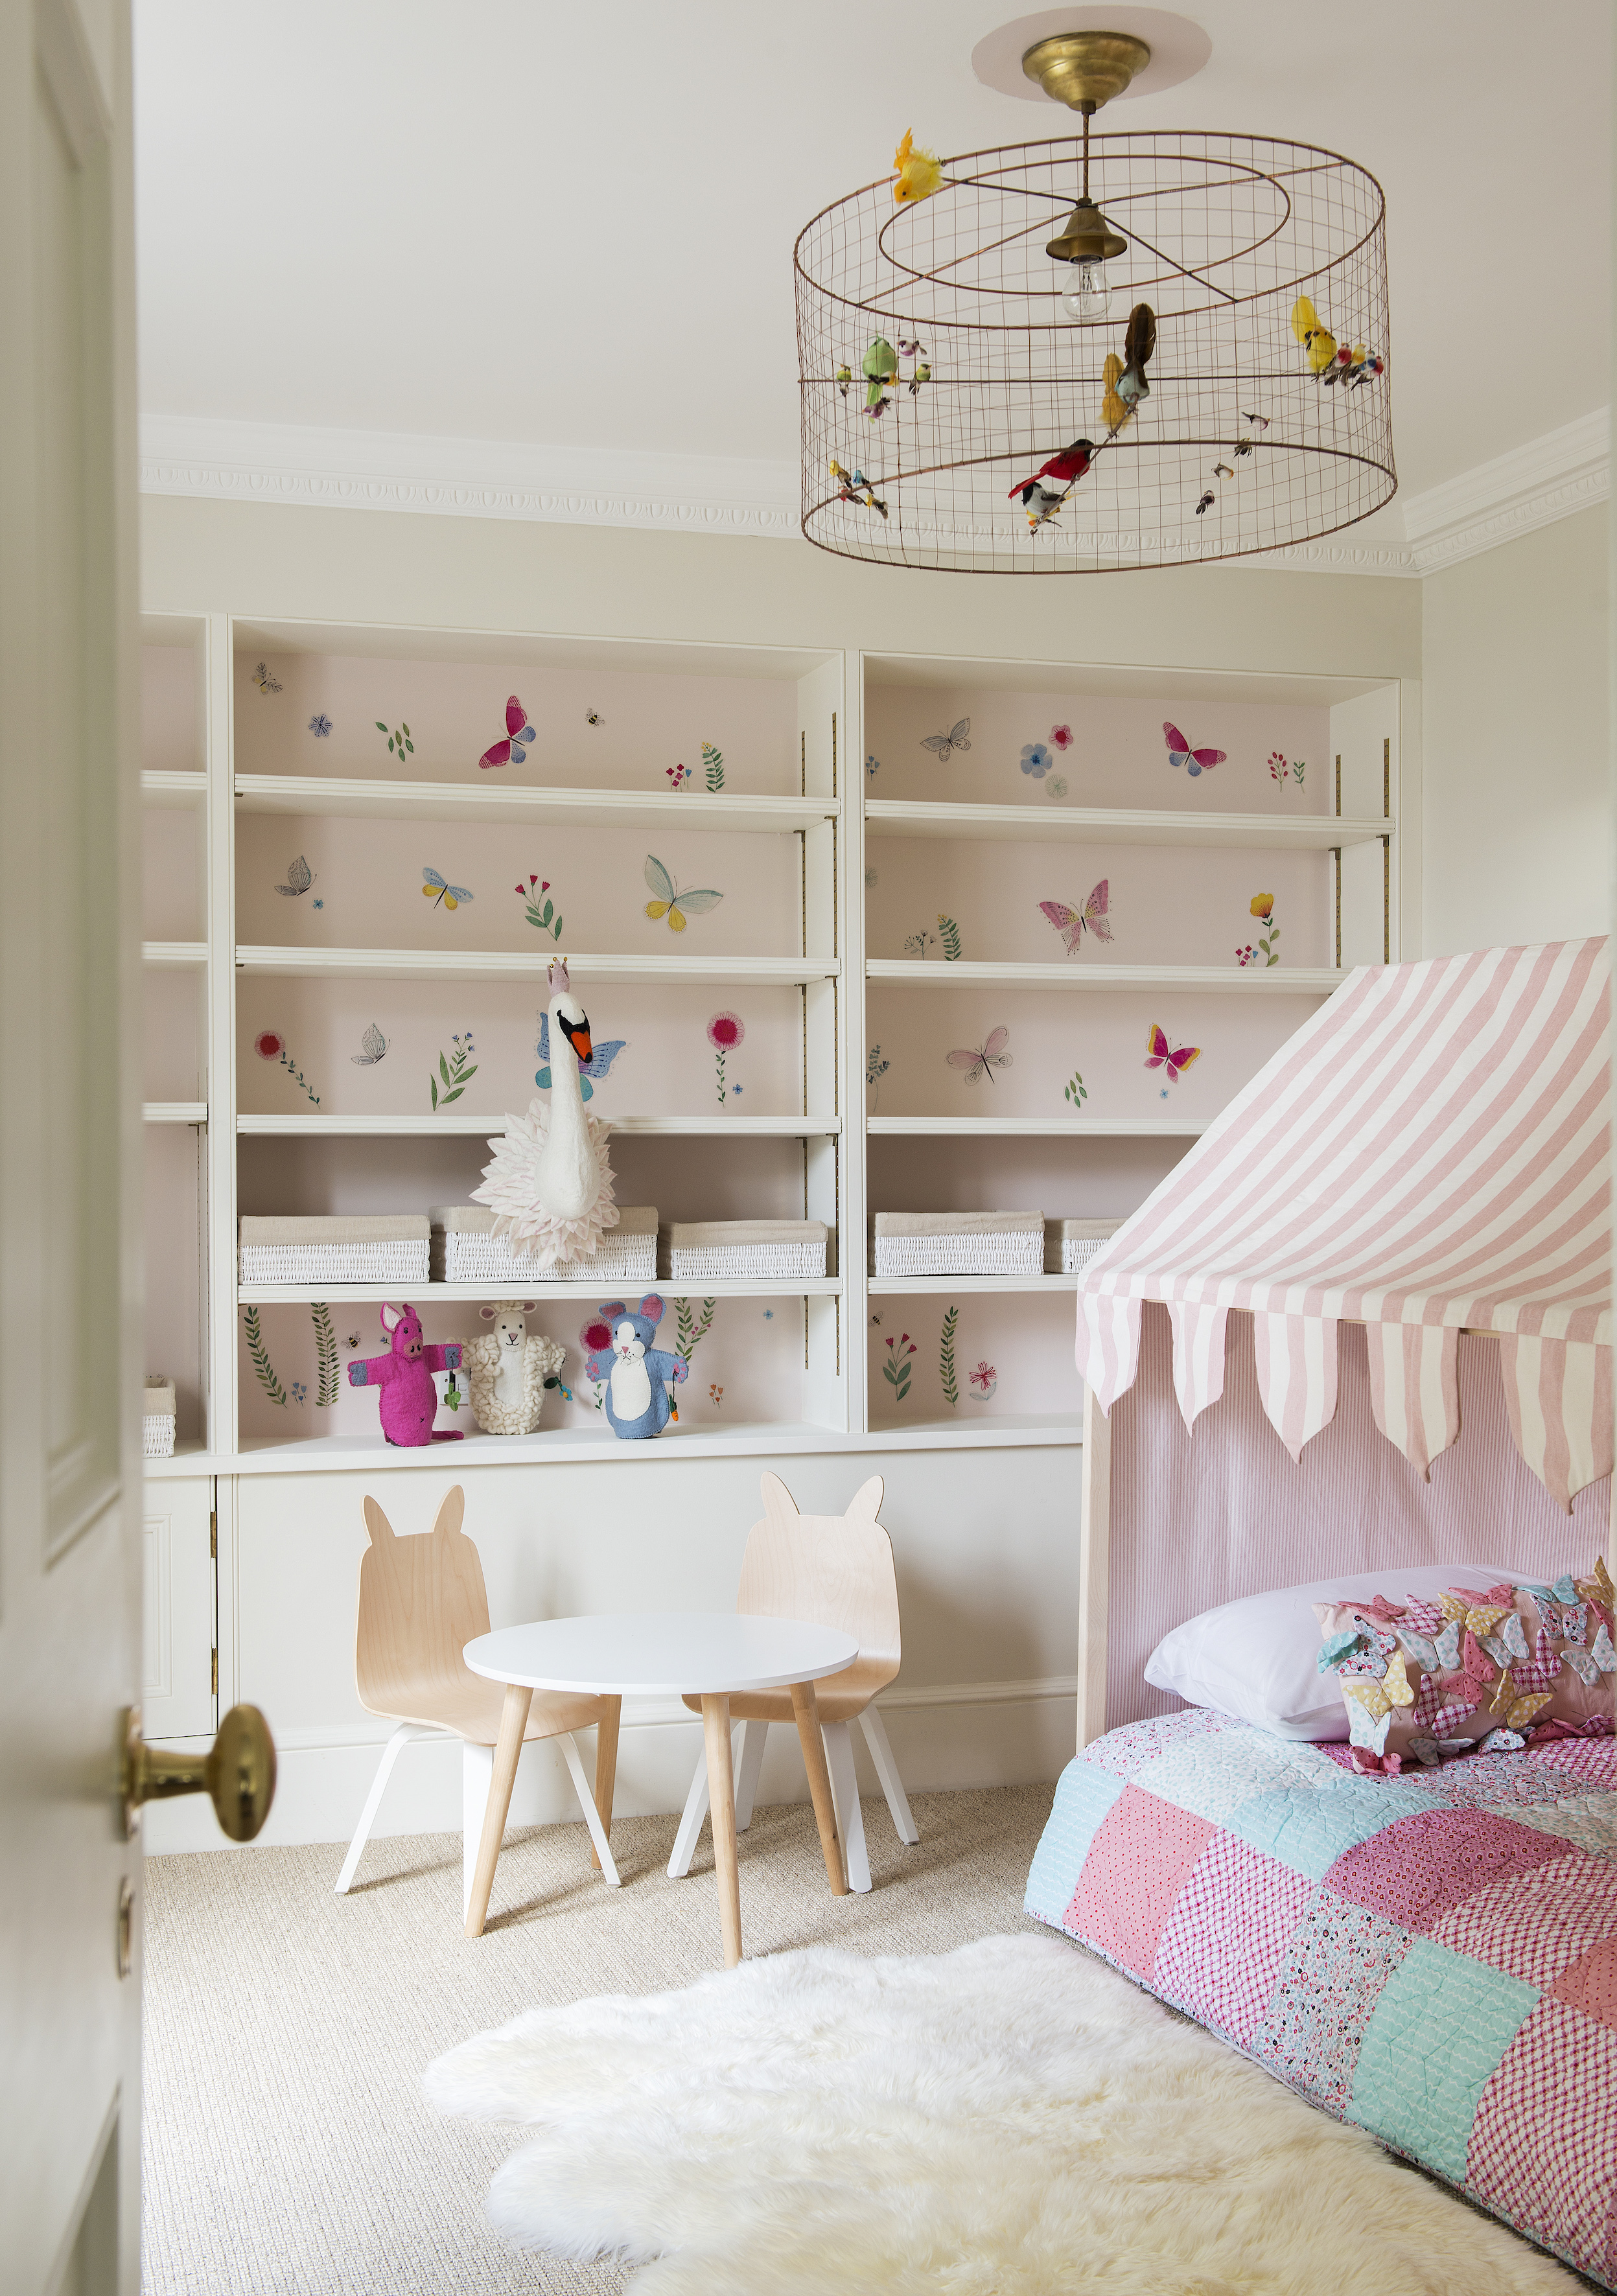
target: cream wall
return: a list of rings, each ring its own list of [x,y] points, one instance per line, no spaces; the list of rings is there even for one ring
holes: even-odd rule
[[[1429,955],[1607,931],[1610,923],[1613,831],[1608,736],[1608,510],[1601,504],[1429,576],[1424,583],[1424,951]]]

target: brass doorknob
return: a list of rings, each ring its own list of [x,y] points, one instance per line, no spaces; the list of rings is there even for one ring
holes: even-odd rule
[[[148,1801],[201,1792],[209,1794],[220,1828],[232,1841],[249,1841],[259,1833],[269,1813],[276,1781],[275,1750],[266,1718],[256,1706],[242,1704],[231,1708],[220,1724],[211,1749],[206,1755],[181,1755],[149,1746],[140,1735],[140,1709],[125,1710],[121,1767],[121,1795],[126,1837],[133,1838],[140,1806]]]

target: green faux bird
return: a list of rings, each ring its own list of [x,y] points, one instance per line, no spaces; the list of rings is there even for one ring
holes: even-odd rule
[[[873,420],[880,417],[887,404],[886,385],[897,376],[899,364],[892,347],[884,338],[879,336],[872,341],[864,357],[862,370],[868,381],[865,414]]]

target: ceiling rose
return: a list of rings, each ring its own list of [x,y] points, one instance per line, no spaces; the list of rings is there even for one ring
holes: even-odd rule
[[[817,547],[865,561],[942,570],[1073,574],[1214,562],[1312,541],[1368,517],[1395,492],[1387,370],[1388,321],[1383,195],[1373,176],[1342,155],[1279,138],[1179,131],[1091,135],[1090,116],[1150,67],[1150,45],[1132,33],[1094,27],[1038,38],[1022,58],[1024,76],[1081,116],[1077,135],[937,159],[904,138],[892,176],[841,199],[806,226],[794,248],[801,393],[802,531]]]

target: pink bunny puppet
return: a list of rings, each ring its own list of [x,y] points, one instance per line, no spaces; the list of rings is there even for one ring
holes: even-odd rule
[[[434,1431],[437,1398],[431,1373],[458,1367],[462,1358],[461,1342],[424,1345],[422,1324],[415,1309],[407,1303],[398,1312],[383,1302],[380,1310],[382,1324],[391,1339],[390,1354],[349,1362],[348,1370],[350,1385],[378,1387],[381,1423],[385,1439],[398,1447],[418,1447],[432,1442],[462,1439],[462,1430]]]

